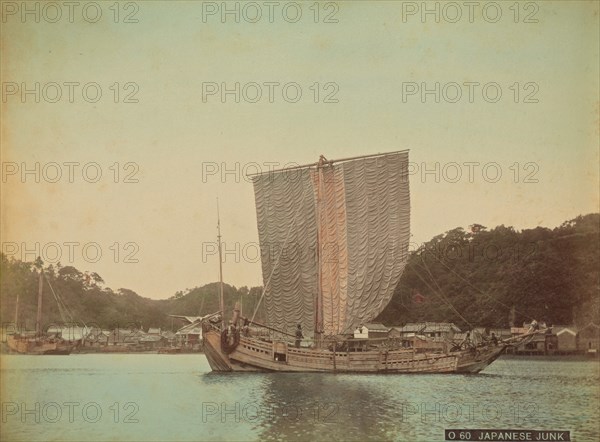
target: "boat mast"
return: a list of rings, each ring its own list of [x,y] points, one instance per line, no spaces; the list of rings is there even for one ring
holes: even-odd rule
[[[14,318],[15,327],[18,328],[18,324],[19,306],[19,293],[17,292],[16,302],[15,311],[15,320]]]
[[[217,208],[218,222],[217,226],[218,234],[218,242],[219,264],[219,294],[221,315],[222,321],[222,325],[223,329],[225,328],[224,305],[223,283],[222,262],[222,252],[221,237],[220,222],[219,203],[217,197]]]
[[[321,154],[316,172],[317,190],[317,202],[316,206],[317,228],[316,253],[317,265],[317,292],[315,302],[315,314],[314,337],[315,342],[319,347],[320,343],[320,334],[322,330],[322,289],[321,249],[321,205],[322,201],[321,194],[322,168],[327,162],[326,158]]]
[[[42,302],[43,280],[43,270],[41,267],[39,271],[38,295],[37,311],[36,322],[36,335],[41,336],[41,328],[42,306]]]
[[[316,173],[317,181],[317,202],[316,207],[317,229],[316,250],[317,272],[317,292],[315,295],[315,302],[314,300],[315,307],[314,330],[314,336],[313,338],[316,344],[318,342],[319,324],[319,303],[321,288],[320,251],[320,220],[320,186],[319,179],[320,169]]]

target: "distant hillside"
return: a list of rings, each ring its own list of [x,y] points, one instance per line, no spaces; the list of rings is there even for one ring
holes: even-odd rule
[[[71,266],[49,265],[43,268],[53,290],[59,294],[76,320],[106,328],[121,327],[157,327],[170,328],[172,323],[176,328],[182,325],[180,321],[171,319],[167,314],[190,315],[202,315],[219,310],[218,283],[212,283],[183,292],[178,292],[168,300],[154,300],[140,296],[132,290],[123,288],[116,291],[104,286],[102,278],[96,273],[84,273]],[[38,280],[35,263],[26,263],[1,255],[0,270],[0,311],[3,324],[14,321],[16,294],[20,293],[19,310],[19,323],[30,329],[34,328],[37,304]],[[226,310],[231,311],[236,301],[243,299],[243,307],[246,311],[253,310],[261,292],[260,288],[234,287],[224,283],[224,295]],[[58,306],[53,297],[50,287],[44,281],[43,324],[62,322]]]
[[[599,281],[600,255],[600,214],[589,214],[566,222],[554,229],[540,228],[517,231],[511,227],[500,226],[490,229],[475,223],[468,233],[460,227],[437,236],[410,255],[405,271],[390,303],[377,320],[391,325],[414,321],[452,321],[463,327],[469,324],[488,326],[507,326],[511,321],[516,324],[534,318],[556,324],[583,323],[600,318]],[[38,278],[34,270],[36,265],[43,265],[50,283],[77,319],[96,324],[103,328],[135,326],[169,328],[173,320],[167,314],[196,315],[218,311],[218,282],[177,293],[169,299],[157,300],[142,297],[130,289],[111,290],[97,273],[80,271],[74,267],[23,262],[0,255],[0,313],[3,324],[14,320],[16,294],[20,294],[20,320],[29,328],[33,328],[36,314]],[[234,287],[226,284],[224,290],[226,311],[230,311],[236,301],[243,299],[244,313],[252,312],[260,297],[261,288]],[[49,287],[45,282],[44,323],[61,322],[60,314]],[[261,307],[255,319],[264,320]],[[182,324],[175,321],[174,327]]]
[[[378,318],[385,323],[393,324],[417,321],[452,321],[461,326],[471,323],[486,326],[508,326],[510,321],[518,324],[533,318],[555,324],[584,324],[600,318],[600,282],[599,278],[600,260],[600,214],[588,214],[566,222],[554,229],[540,227],[517,232],[512,227],[498,226],[490,230],[478,224],[472,225],[470,233],[458,228],[435,237],[412,254],[391,302]]]

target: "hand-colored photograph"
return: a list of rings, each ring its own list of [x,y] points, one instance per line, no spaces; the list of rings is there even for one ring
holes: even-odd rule
[[[600,6],[597,1],[404,1],[384,0],[212,1],[190,0],[0,1],[0,319],[0,441],[7,441],[200,441],[382,441],[405,442],[490,441],[599,441],[600,434]]]

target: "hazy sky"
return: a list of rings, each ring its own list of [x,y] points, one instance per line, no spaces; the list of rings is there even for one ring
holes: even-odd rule
[[[2,232],[2,248],[8,255],[33,260],[38,242],[41,257],[99,273],[111,288],[126,287],[150,298],[165,298],[180,290],[218,280],[218,258],[213,254],[216,237],[216,196],[220,201],[222,232],[227,251],[224,266],[225,281],[237,286],[261,284],[253,189],[242,173],[279,164],[315,162],[321,153],[331,159],[411,148],[412,242],[425,242],[437,233],[476,222],[492,227],[502,223],[520,229],[541,226],[555,227],[566,219],[599,210],[598,166],[599,110],[598,2],[477,2],[472,11],[462,3],[426,3],[432,13],[422,16],[422,2],[286,2],[226,3],[232,13],[221,16],[221,2],[124,2],[117,7],[111,2],[81,2],[72,10],[64,3],[26,3],[31,12],[23,14],[21,2],[2,2]]]

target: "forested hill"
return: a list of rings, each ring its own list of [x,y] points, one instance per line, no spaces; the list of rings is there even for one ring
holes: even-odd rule
[[[200,287],[179,291],[168,299],[154,300],[140,296],[132,290],[124,288],[115,291],[104,285],[104,281],[97,273],[80,271],[72,266],[44,265],[44,272],[49,283],[44,281],[43,323],[47,324],[62,322],[57,302],[53,298],[51,286],[67,306],[75,320],[105,328],[153,327],[178,328],[184,323],[179,320],[174,320],[167,315],[172,314],[192,316],[212,313],[219,310],[218,283],[213,283]],[[27,263],[11,259],[2,254],[0,268],[0,310],[2,323],[14,322],[16,294],[20,293],[19,304],[19,325],[29,329],[34,329],[37,305],[38,275],[35,270],[41,263]],[[224,283],[224,295],[226,311],[231,311],[235,303],[243,297],[242,307],[245,312],[252,311],[261,293],[261,288],[255,287],[250,289],[246,287],[236,288]],[[257,320],[263,319],[257,314]]]
[[[589,214],[566,222],[554,229],[541,228],[517,231],[511,227],[500,226],[490,229],[475,223],[468,231],[458,228],[437,236],[411,253],[399,285],[390,303],[377,320],[392,325],[415,321],[451,321],[462,327],[468,324],[505,327],[511,322],[518,324],[533,318],[555,324],[584,324],[600,317],[600,276],[600,214]],[[98,273],[78,271],[75,267],[23,262],[2,255],[0,265],[0,313],[3,324],[14,320],[16,294],[20,294],[20,322],[30,328],[34,327],[37,299],[38,276],[33,270],[41,264],[50,283],[78,320],[99,325],[104,328],[132,326],[171,328],[172,320],[167,314],[194,315],[211,313],[218,310],[218,283],[178,292],[168,299],[156,300],[142,297],[131,290],[123,288],[115,291],[107,287]],[[260,297],[261,288],[234,287],[226,284],[224,289],[226,310],[230,311],[236,301],[243,299],[244,313],[252,312]],[[44,323],[61,322],[60,313],[45,281],[43,311]],[[259,309],[257,320],[264,320]]]
[[[552,324],[571,324],[582,325],[600,319],[600,269],[600,214],[588,214],[566,222],[554,229],[538,228],[519,231],[503,225],[490,229],[475,223],[469,231],[457,228],[435,237],[410,255],[405,271],[390,303],[377,320],[388,324],[421,321],[449,321],[463,327],[469,324],[488,326],[506,327],[510,323],[521,324],[534,318]]]

